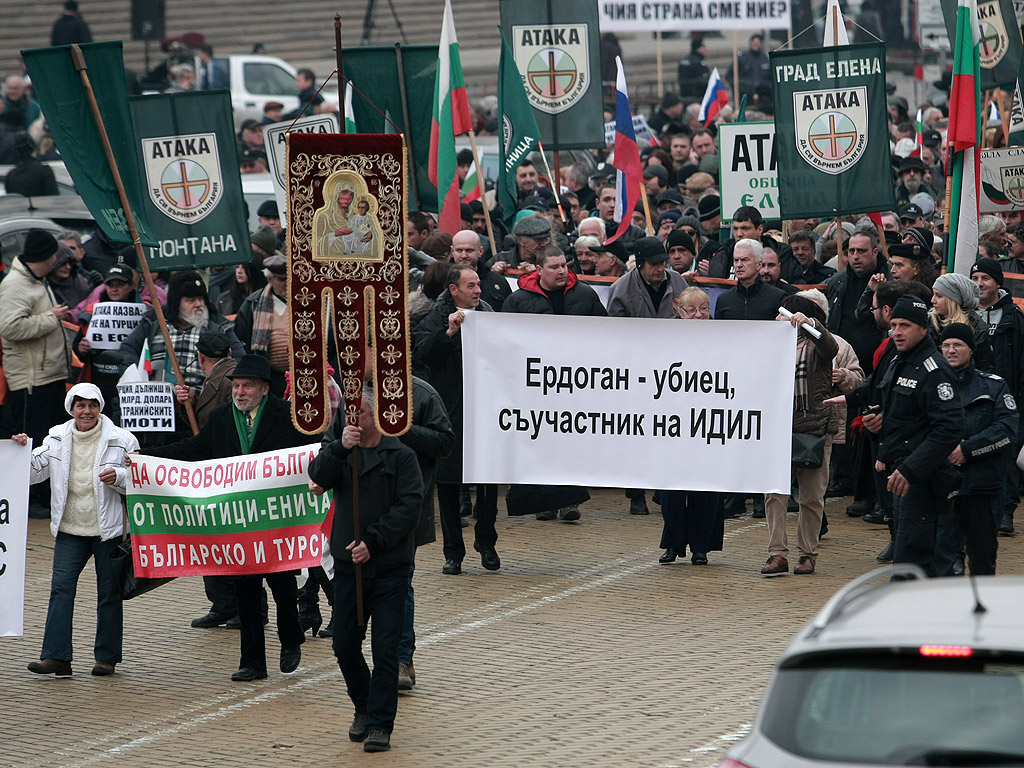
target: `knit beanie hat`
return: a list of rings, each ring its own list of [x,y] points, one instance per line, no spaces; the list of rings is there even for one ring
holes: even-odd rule
[[[899,298],[893,307],[891,315],[892,319],[903,318],[923,327],[928,327],[928,308],[924,301],[916,296],[908,295],[904,295]]]
[[[952,300],[966,311],[970,312],[979,306],[980,298],[980,289],[970,278],[959,273],[948,273],[938,276],[933,285],[933,290]]]
[[[944,328],[940,335],[940,342],[951,338],[955,338],[961,340],[970,347],[973,352],[975,348],[976,343],[973,331],[969,325],[962,323],[952,323]]]
[[[37,227],[29,230],[25,240],[23,251],[20,257],[24,263],[36,263],[45,261],[58,251],[58,243],[51,233]]]
[[[971,275],[977,272],[981,272],[990,275],[996,281],[999,286],[1003,286],[1004,276],[1003,271],[997,260],[989,258],[980,258],[972,267],[970,271]]]

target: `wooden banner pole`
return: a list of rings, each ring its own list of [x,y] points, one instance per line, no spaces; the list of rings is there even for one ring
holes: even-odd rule
[[[87,65],[79,44],[71,44],[70,51],[74,67],[79,73],[82,80],[113,177],[146,286],[153,301],[153,306],[166,348],[166,357],[170,362],[177,381],[183,385],[185,381],[176,356],[165,318],[139,236],[133,213],[129,203],[109,139],[87,71]],[[194,434],[198,434],[199,429],[191,401],[187,399],[185,406],[190,426]]]

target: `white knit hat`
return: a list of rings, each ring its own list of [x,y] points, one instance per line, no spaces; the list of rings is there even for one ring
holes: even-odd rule
[[[68,414],[72,415],[72,405],[76,397],[85,399],[98,401],[101,411],[105,405],[105,401],[100,390],[95,384],[89,383],[80,383],[73,386],[68,392],[65,399],[65,408]]]

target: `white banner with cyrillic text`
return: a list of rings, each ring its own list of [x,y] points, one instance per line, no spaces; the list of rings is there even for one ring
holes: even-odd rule
[[[467,483],[513,483],[765,493],[790,491],[795,345],[795,330],[787,323],[756,321],[696,321],[486,313],[468,313],[462,328],[464,371],[464,436],[463,481]]]
[[[0,466],[4,466],[4,482],[0,494],[0,636],[23,636],[23,629],[29,482],[32,445],[19,446],[12,440],[1,440],[0,445]]]
[[[744,29],[785,29],[790,26],[790,0],[636,0],[621,2],[610,0],[598,0],[601,31],[698,31]]]
[[[121,427],[133,432],[172,432],[176,429],[175,408],[176,399],[173,385],[168,382],[147,382],[118,383],[118,388],[121,416]]]
[[[117,302],[99,302],[94,305],[89,325],[85,335],[94,350],[115,350],[120,348],[121,344],[133,331],[149,307],[141,303]]]

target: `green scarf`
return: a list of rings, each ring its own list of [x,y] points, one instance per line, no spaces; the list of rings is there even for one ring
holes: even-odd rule
[[[248,433],[244,412],[240,410],[232,403],[232,410],[236,429],[242,449],[242,454],[249,454],[251,450],[252,437],[255,436],[264,411],[264,406],[267,400],[267,396],[265,396],[258,407],[256,415],[253,422],[251,436]]]

